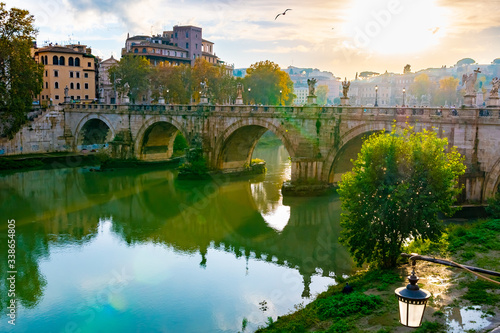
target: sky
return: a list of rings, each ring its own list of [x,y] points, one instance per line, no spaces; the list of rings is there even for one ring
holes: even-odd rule
[[[289,66],[313,68],[331,72],[341,78],[354,79],[356,72],[369,71],[402,73],[404,66],[410,63],[412,71],[434,67],[453,66],[460,59],[469,57],[481,64],[489,64],[496,58],[500,58],[500,0],[312,0],[308,1],[286,0],[61,0],[2,0],[10,7],[26,9],[35,17],[35,25],[38,29],[37,42],[40,47],[49,42],[63,44],[79,42],[91,47],[93,54],[105,59],[112,56],[119,58],[127,36],[158,34],[165,30],[172,30],[173,25],[194,25],[202,28],[203,38],[215,43],[214,52],[223,60],[237,68],[245,68],[259,61],[270,60],[285,68]],[[286,14],[275,17],[286,9],[290,9]]]

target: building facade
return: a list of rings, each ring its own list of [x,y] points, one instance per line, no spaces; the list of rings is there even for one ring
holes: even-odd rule
[[[63,103],[66,90],[70,101],[75,102],[84,102],[86,103],[95,102],[97,97],[97,58],[91,54],[91,49],[86,47],[85,45],[75,44],[63,46],[50,44],[49,46],[38,48],[35,45],[33,54],[36,61],[44,65],[43,82],[43,88],[41,94],[35,98],[42,105],[47,105]]]

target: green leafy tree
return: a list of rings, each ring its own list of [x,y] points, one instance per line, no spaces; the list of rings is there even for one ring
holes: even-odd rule
[[[152,72],[152,67],[149,62],[145,57],[139,57],[131,55],[127,55],[122,57],[118,63],[112,66],[109,70],[109,76],[111,80],[116,86],[118,92],[122,95],[128,95],[132,103],[135,103],[138,97],[148,93],[151,86],[150,81],[150,75]]]
[[[257,104],[274,105],[284,104],[289,105],[293,102],[294,97],[293,90],[293,83],[287,73],[282,71],[278,65],[268,60],[266,60],[251,65],[247,70],[247,74],[243,80],[245,89],[250,88],[249,99],[253,101]]]
[[[390,133],[375,133],[364,142],[352,171],[343,175],[339,190],[343,212],[341,219],[342,233],[341,240],[348,248],[358,265],[365,263],[375,263],[382,267],[394,267],[404,242],[410,239],[425,239],[436,240],[442,234],[442,225],[438,217],[438,213],[451,214],[457,209],[451,206],[462,189],[458,185],[458,177],[465,172],[463,158],[454,147],[447,149],[448,143],[446,138],[441,139],[432,131],[415,132],[413,128],[401,129],[394,127]]]
[[[34,21],[34,17],[26,10],[14,8],[7,10],[4,3],[0,3],[0,120],[4,127],[0,130],[1,134],[6,135],[12,138],[13,136],[27,120],[26,115],[31,109],[34,97],[40,93],[42,89],[43,79],[43,65],[36,63],[31,54],[31,48],[37,32],[33,25]]]

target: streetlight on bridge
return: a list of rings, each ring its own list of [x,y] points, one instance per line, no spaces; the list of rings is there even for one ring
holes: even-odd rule
[[[374,106],[377,107],[378,107],[378,85],[376,85],[375,88],[376,95],[375,102]]]
[[[250,105],[250,95],[251,89],[249,86],[248,91],[248,105]]]
[[[406,90],[404,86],[403,91],[403,98],[402,107],[405,107],[405,94]]]
[[[282,106],[282,90],[280,90],[280,106]]]

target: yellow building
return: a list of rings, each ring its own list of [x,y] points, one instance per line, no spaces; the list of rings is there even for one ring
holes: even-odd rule
[[[94,102],[97,97],[96,91],[97,69],[97,63],[96,59],[91,53],[91,49],[84,45],[76,44],[63,46],[59,45],[50,45],[46,47],[38,48],[34,48],[34,57],[37,62],[44,64],[43,83],[43,88],[41,94],[36,98],[42,105],[46,105],[64,103],[65,99],[65,91],[67,86],[67,95],[70,102]]]

